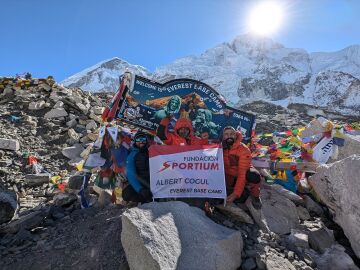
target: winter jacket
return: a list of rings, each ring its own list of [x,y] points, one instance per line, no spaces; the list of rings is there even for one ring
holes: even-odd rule
[[[224,164],[226,185],[228,187],[234,187],[234,194],[239,198],[243,192],[245,186],[246,180],[246,173],[251,165],[251,153],[249,149],[246,145],[242,143],[242,136],[240,132],[237,132],[237,137],[233,145],[228,149],[223,149]]]
[[[159,127],[157,131],[157,135],[165,144],[170,145],[204,145],[208,144],[208,140],[204,139],[201,139],[195,136],[194,137],[193,131],[192,124],[190,120],[183,118],[178,119],[175,125],[174,129],[174,133],[170,133],[168,130],[168,125],[170,121],[170,119],[169,118],[165,118],[161,120]],[[189,137],[185,139],[179,136],[177,132],[181,127],[185,127],[189,129],[190,131]]]
[[[126,163],[126,175],[129,183],[134,189],[137,193],[139,193],[142,187],[142,186],[138,178],[136,173],[135,158],[136,155],[139,151],[139,149],[135,147],[132,147],[131,151],[127,158]]]

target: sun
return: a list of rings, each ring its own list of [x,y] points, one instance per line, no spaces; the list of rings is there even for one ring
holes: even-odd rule
[[[272,1],[263,1],[253,8],[249,14],[248,23],[249,28],[250,32],[255,34],[262,35],[270,35],[276,32],[280,27],[283,21],[283,9],[282,5],[278,2]]]

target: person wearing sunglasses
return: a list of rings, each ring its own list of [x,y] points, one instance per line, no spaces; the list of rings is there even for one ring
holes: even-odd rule
[[[123,191],[123,199],[126,201],[137,202],[144,203],[152,201],[152,195],[150,189],[149,155],[148,151],[149,143],[149,138],[147,134],[143,132],[139,131],[134,135],[133,145],[131,149],[130,153],[127,158],[126,165],[126,173],[128,180],[129,184]]]

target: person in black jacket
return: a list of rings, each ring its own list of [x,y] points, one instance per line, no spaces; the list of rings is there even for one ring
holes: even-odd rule
[[[127,159],[126,172],[129,184],[123,191],[123,199],[126,201],[139,202],[143,203],[152,201],[152,195],[150,189],[149,155],[148,151],[149,143],[149,139],[146,133],[140,131],[135,134],[133,146]]]

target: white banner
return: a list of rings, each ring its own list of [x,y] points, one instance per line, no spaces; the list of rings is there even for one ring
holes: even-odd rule
[[[313,159],[320,163],[325,164],[328,160],[332,154],[333,148],[333,139],[331,138],[324,137],[313,149]]]
[[[150,164],[150,179],[151,189],[154,198],[187,198],[191,197],[196,198],[226,198],[226,189],[224,173],[223,152],[221,146],[217,145],[170,146],[164,146],[154,145],[149,148]]]

